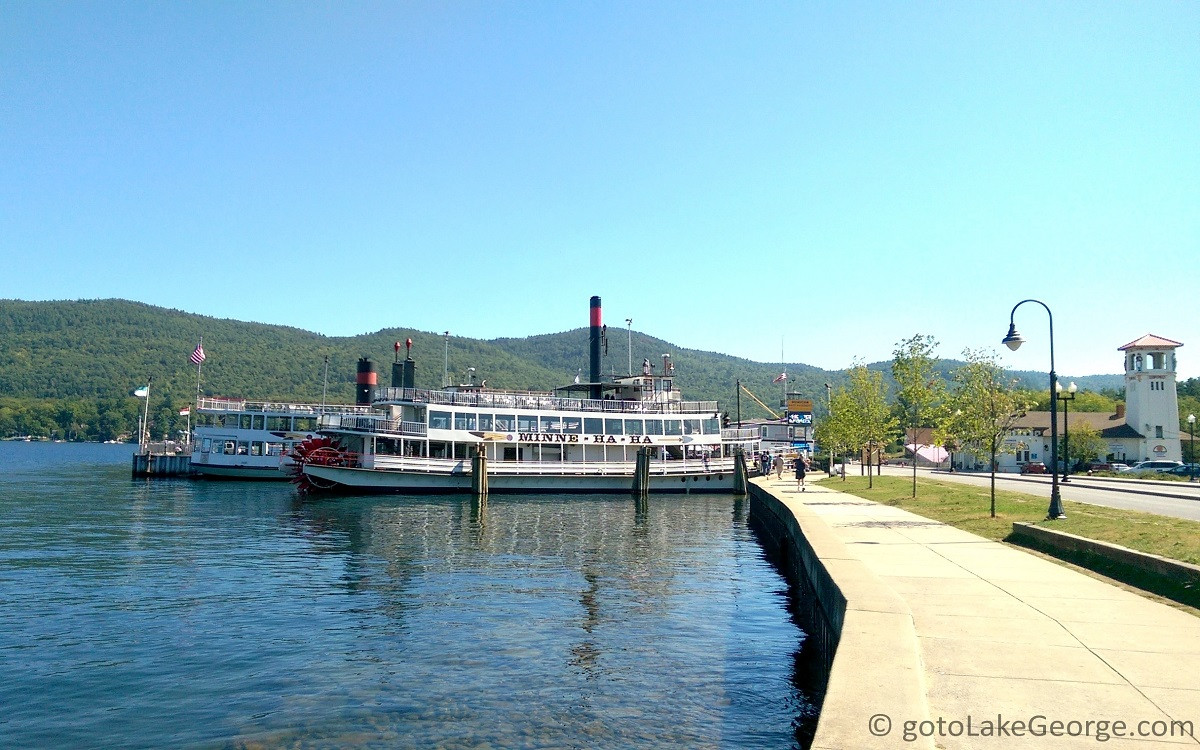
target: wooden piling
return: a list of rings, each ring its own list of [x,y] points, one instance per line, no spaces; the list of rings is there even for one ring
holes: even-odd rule
[[[639,447],[636,457],[635,470],[633,479],[632,492],[636,499],[644,500],[648,498],[649,490],[649,478],[650,456],[649,449]]]
[[[488,494],[487,460],[485,447],[482,445],[474,449],[472,456],[472,491],[475,497],[481,501],[486,501]]]
[[[735,462],[734,493],[740,495],[746,495],[748,491],[748,471],[745,457],[744,448],[739,446],[735,450]]]

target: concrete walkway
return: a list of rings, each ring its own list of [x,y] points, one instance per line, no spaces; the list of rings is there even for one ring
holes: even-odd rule
[[[786,473],[783,479],[757,478],[751,481],[787,505],[800,522],[801,529],[837,582],[839,569],[856,569],[849,587],[842,584],[858,635],[839,645],[815,747],[1066,748],[1175,748],[1200,746],[1200,618],[1013,547],[988,540],[901,510],[837,492],[835,479],[809,483],[803,494]],[[843,690],[834,690],[839,670],[888,670],[871,644],[894,643],[903,661],[905,631],[915,634],[916,669],[894,671],[902,679],[924,695],[924,705],[898,702],[872,710],[877,690],[888,693],[888,677],[847,701]],[[876,601],[896,601],[911,617],[912,629],[888,618],[871,619]]]

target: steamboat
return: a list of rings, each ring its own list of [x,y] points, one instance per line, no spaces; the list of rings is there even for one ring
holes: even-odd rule
[[[685,401],[675,383],[675,368],[667,354],[657,369],[646,359],[640,373],[602,379],[600,370],[602,330],[600,297],[592,297],[590,308],[590,369],[588,382],[575,382],[551,392],[496,390],[472,383],[435,389],[416,389],[410,339],[406,359],[400,362],[398,342],[390,387],[377,387],[373,363],[366,358],[359,360],[357,404],[369,412],[322,413],[317,420],[317,436],[297,444],[290,454],[292,477],[302,492],[463,493],[478,490],[481,471],[486,472],[486,488],[495,493],[628,493],[638,479],[649,492],[733,492],[737,487],[743,458],[756,452],[759,438],[756,430],[725,427],[716,401]]]

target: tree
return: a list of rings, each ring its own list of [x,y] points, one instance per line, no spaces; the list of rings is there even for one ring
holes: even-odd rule
[[[929,335],[918,334],[897,344],[892,365],[892,373],[897,385],[896,398],[904,419],[912,427],[913,454],[912,497],[917,498],[917,478],[916,467],[917,432],[920,427],[922,418],[928,421],[932,418],[934,408],[944,400],[944,382],[937,372],[936,339]]]
[[[1082,423],[1071,426],[1066,448],[1062,453],[1065,459],[1068,473],[1070,473],[1070,467],[1097,458],[1101,458],[1107,454],[1107,444],[1098,431],[1088,423]]]
[[[954,389],[951,401],[953,416],[952,425],[959,444],[978,453],[986,452],[989,456],[991,479],[991,516],[995,517],[995,493],[996,455],[1007,449],[1004,440],[1017,420],[1030,406],[1030,400],[1015,389],[1015,381],[1006,379],[1003,370],[996,362],[993,354],[978,350],[966,349],[964,353],[965,364],[958,368],[954,375]]]
[[[833,399],[833,414],[830,420],[836,424],[832,432],[844,440],[841,444],[870,452],[875,449],[880,449],[894,438],[898,428],[898,422],[888,408],[882,372],[868,370],[861,362],[848,371],[849,383],[843,388],[839,388]],[[873,487],[873,478],[868,465],[869,487]]]

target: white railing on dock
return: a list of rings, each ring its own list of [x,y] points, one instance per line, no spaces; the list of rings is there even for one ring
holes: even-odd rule
[[[478,406],[501,409],[512,409],[622,413],[716,414],[718,406],[717,401],[627,401],[603,399],[580,399],[559,397],[547,393],[506,391],[470,391],[464,392],[407,388],[379,387],[372,392],[373,400],[379,402],[398,402],[453,406]]]

